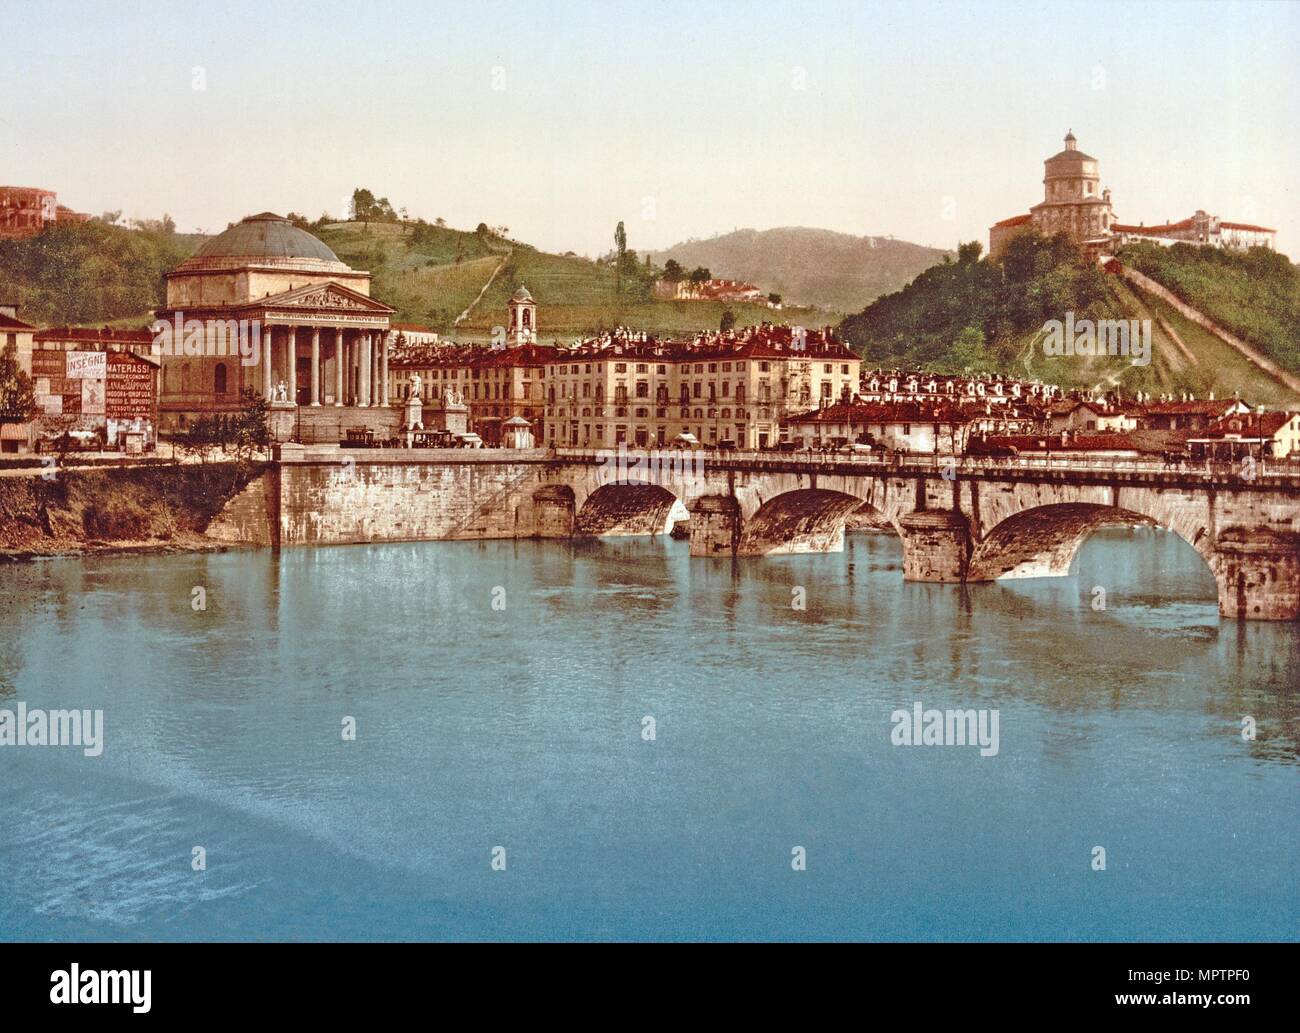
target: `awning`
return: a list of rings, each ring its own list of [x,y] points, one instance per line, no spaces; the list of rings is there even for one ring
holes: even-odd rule
[[[19,441],[26,442],[30,440],[31,434],[31,423],[6,423],[0,424],[0,440],[7,441]]]

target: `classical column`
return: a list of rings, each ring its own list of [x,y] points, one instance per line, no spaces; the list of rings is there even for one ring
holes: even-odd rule
[[[317,326],[312,326],[312,405],[321,405],[321,329]]]
[[[382,345],[382,335],[376,334],[372,336],[371,355],[371,404],[375,406],[382,404],[380,397],[379,355]]]
[[[370,403],[371,383],[371,351],[372,343],[370,334],[363,334],[360,340],[359,373],[358,406],[368,407]]]
[[[335,336],[334,356],[336,368],[335,373],[335,406],[343,406],[343,384],[344,348],[342,328],[337,328]]]
[[[388,368],[389,358],[389,334],[385,333],[381,338],[381,404],[387,406],[390,400],[389,372]]]
[[[273,332],[271,326],[267,325],[262,328],[262,352],[264,391],[265,397],[268,401],[274,399],[273,363],[272,359],[273,347]]]
[[[296,349],[296,326],[289,326],[286,343],[287,368],[288,366],[287,389],[288,401],[296,404],[297,394]]]

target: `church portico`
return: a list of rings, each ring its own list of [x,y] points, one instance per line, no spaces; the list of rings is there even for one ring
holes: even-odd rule
[[[269,401],[278,414],[273,422],[276,438],[297,437],[301,423],[294,415],[298,409],[387,409],[390,392],[388,369],[392,307],[369,297],[369,274],[349,268],[315,237],[270,213],[248,218],[205,244],[198,254],[168,276],[168,304],[157,311],[158,320],[178,326],[247,327],[242,347],[226,348],[221,337],[207,336],[203,349],[177,349],[161,357],[164,368],[159,420],[166,430],[181,430],[194,418],[237,411],[244,393],[250,390]],[[313,420],[312,425],[338,422]]]

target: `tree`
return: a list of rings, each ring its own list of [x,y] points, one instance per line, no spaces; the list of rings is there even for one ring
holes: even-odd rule
[[[736,317],[733,311],[728,309],[723,312],[720,322],[720,331],[726,332],[732,329],[736,322]]]
[[[0,423],[27,422],[36,416],[39,411],[36,404],[32,378],[22,370],[17,357],[16,345],[10,342],[0,356]]]
[[[767,296],[770,304],[774,306],[780,306],[783,300],[781,294],[773,292]]]
[[[249,462],[254,454],[268,448],[270,443],[269,424],[270,404],[262,394],[246,388],[241,398],[242,406],[229,425],[228,444],[237,460],[241,462]]]
[[[972,264],[980,260],[983,248],[982,243],[978,241],[972,241],[959,244],[958,253],[958,264]]]
[[[219,425],[215,416],[206,416],[195,420],[182,432],[176,435],[173,442],[189,454],[196,455],[202,463],[206,463],[211,455],[220,445]]]
[[[624,272],[628,250],[626,230],[623,222],[619,221],[616,227],[614,237],[616,248],[615,264],[616,272],[616,291],[621,291],[622,279]]]
[[[663,278],[666,282],[674,283],[678,282],[685,278],[686,272],[678,261],[674,259],[668,259],[665,263],[664,267]]]
[[[692,283],[697,284],[702,284],[707,282],[712,279],[710,270],[705,267],[699,266],[692,271],[689,278]]]

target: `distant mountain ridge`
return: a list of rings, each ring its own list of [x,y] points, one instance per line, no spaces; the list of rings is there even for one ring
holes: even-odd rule
[[[830,230],[802,227],[785,227],[766,230],[743,229],[704,240],[690,240],[650,254],[657,265],[673,258],[689,269],[704,265],[715,277],[743,280],[781,295],[786,302],[845,312],[856,312],[881,295],[899,290],[924,270],[942,261],[950,252],[882,236],[855,236]]]

